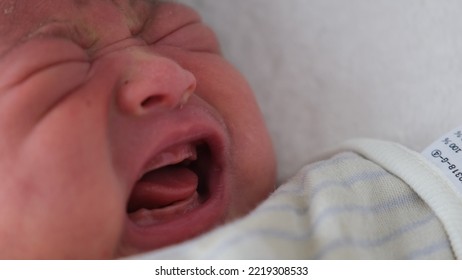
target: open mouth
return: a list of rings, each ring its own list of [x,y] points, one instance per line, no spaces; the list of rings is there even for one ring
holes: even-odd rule
[[[196,209],[206,202],[210,195],[210,181],[212,165],[212,158],[209,146],[203,141],[196,141],[189,143],[175,145],[159,153],[152,159],[148,163],[141,173],[134,186],[127,205],[127,213],[130,220],[136,225],[142,227],[148,227],[168,222],[186,214]]]

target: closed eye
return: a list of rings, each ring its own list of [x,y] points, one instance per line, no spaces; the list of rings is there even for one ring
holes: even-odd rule
[[[15,125],[25,131],[31,129],[62,101],[87,81],[91,65],[85,52],[79,47],[67,40],[47,39],[35,39],[23,44],[2,58],[0,62],[0,72],[3,76],[0,80],[0,91],[2,98],[1,108],[13,120],[21,120],[22,124]]]
[[[162,3],[157,5],[150,17],[146,22],[141,33],[139,35],[149,44],[153,46],[169,46],[189,51],[206,52],[219,52],[219,45],[214,33],[202,20],[198,13],[187,6],[175,3]]]
[[[49,68],[55,67],[61,64],[72,63],[89,64],[89,58],[85,51],[69,40],[44,38],[36,38],[26,43],[22,44],[16,49],[4,56],[0,62],[0,68],[2,75],[0,82],[0,88],[8,88],[16,86],[29,79],[35,75]]]
[[[209,27],[205,25],[201,22],[197,22],[182,27],[176,30],[155,43],[155,45],[171,46],[186,50],[188,51],[197,52],[220,53],[220,47],[217,39],[213,31]]]

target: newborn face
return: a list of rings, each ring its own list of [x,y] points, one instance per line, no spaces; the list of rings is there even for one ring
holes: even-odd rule
[[[21,1],[7,7],[0,23],[1,44],[0,73],[0,173],[2,180],[0,187],[0,258],[110,258],[124,256],[162,247],[191,238],[246,213],[269,194],[274,185],[274,158],[270,141],[252,93],[246,82],[236,70],[221,57],[215,36],[193,10],[177,4],[142,1],[84,1],[58,0],[32,4]]]

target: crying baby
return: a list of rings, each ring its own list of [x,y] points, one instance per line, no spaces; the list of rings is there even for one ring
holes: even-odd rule
[[[0,164],[0,259],[105,259],[121,257],[156,249],[192,238],[247,213],[269,195],[275,185],[275,160],[271,142],[252,92],[244,77],[222,57],[215,35],[192,9],[176,3],[142,0],[87,1],[83,0],[48,0],[42,1],[0,0],[0,44]]]

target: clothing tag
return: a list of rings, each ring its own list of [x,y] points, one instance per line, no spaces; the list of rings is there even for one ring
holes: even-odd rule
[[[423,156],[438,167],[452,182],[459,194],[462,194],[462,127],[458,127],[444,135],[428,147],[422,152]]]

